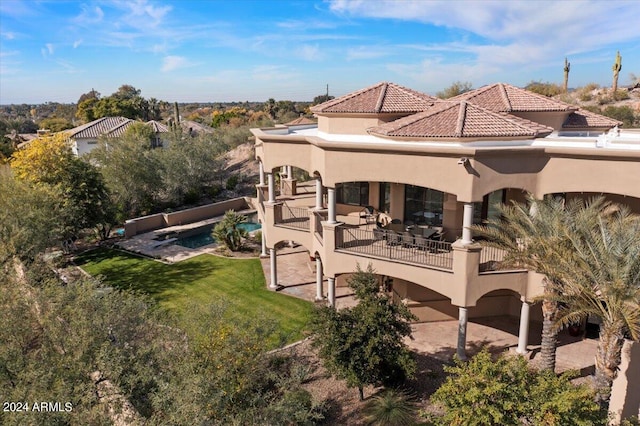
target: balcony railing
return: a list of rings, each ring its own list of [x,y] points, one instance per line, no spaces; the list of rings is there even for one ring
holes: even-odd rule
[[[401,235],[392,231],[380,230],[370,230],[341,226],[336,229],[336,249],[382,259],[394,260],[424,266],[428,266],[452,270],[453,266],[453,255],[451,243],[426,239],[408,234]]]
[[[303,230],[308,231],[310,227],[309,212],[308,208],[295,207],[291,207],[285,204],[281,204],[281,214],[277,217],[275,225],[279,226],[283,226]]]
[[[327,214],[317,213],[319,212],[314,212],[315,218],[315,233],[318,234],[320,241],[323,241],[324,236],[323,235],[323,230],[322,221],[326,221],[327,219]]]
[[[493,247],[484,246],[480,253],[479,268],[479,272],[484,272],[495,271],[501,269],[501,263],[504,259],[507,253],[505,250]]]

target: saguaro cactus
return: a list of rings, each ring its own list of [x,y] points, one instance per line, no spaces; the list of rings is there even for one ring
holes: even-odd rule
[[[570,61],[569,63],[566,57],[565,56],[564,75],[563,89],[564,93],[568,93],[568,78],[570,70]]]
[[[566,93],[567,93],[569,82],[569,72],[571,69],[571,62],[567,61],[567,58],[564,58],[564,82],[562,86],[562,90]]]
[[[621,56],[618,50],[617,52],[616,58],[615,62],[612,67],[613,73],[613,78],[612,91],[615,97],[616,90],[617,92],[618,82],[618,77],[622,67],[621,64]]]

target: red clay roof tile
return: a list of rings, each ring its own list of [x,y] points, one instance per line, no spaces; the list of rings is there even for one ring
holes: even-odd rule
[[[430,107],[439,100],[428,95],[393,83],[382,82],[375,85],[311,107],[311,111],[315,113],[412,113],[423,111]]]

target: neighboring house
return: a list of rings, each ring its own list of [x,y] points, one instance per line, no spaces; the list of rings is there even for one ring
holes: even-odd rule
[[[190,136],[195,137],[201,135],[214,133],[215,129],[211,127],[204,124],[189,120],[181,120],[180,125],[183,131],[187,133]]]
[[[358,265],[365,267],[370,263],[398,300],[402,300],[422,322],[457,318],[460,322],[458,354],[464,358],[467,319],[507,315],[521,318],[518,352],[526,351],[529,320],[541,320],[540,306],[531,303],[542,291],[540,275],[523,270],[497,271],[495,266],[504,253],[477,245],[468,226],[496,216],[495,204],[523,200],[527,191],[540,198],[548,194],[570,198],[605,194],[608,199],[628,205],[633,212],[640,213],[640,131],[619,131],[617,121],[505,84],[492,84],[445,101],[390,83],[381,83],[310,108],[319,121],[314,125],[252,129],[261,173],[258,189],[258,216],[262,223],[263,247],[271,249],[271,287],[278,285],[276,245],[283,241],[295,241],[307,249],[317,268],[317,298],[324,298],[323,277],[327,279],[329,304],[335,304],[335,290]],[[304,186],[291,179],[293,166],[308,171],[316,183]],[[280,172],[281,197],[276,196],[275,175]],[[401,222],[381,229],[376,223],[392,220]],[[372,209],[385,215],[371,214]]]
[[[79,156],[86,154],[96,147],[100,137],[119,137],[123,136],[128,127],[137,121],[123,117],[103,117],[80,126],[65,131],[69,138],[73,152]],[[169,131],[167,127],[161,123],[154,121],[149,121],[146,124],[152,127],[154,132],[154,138],[152,142],[152,147],[159,147],[163,146],[166,140],[166,136]]]

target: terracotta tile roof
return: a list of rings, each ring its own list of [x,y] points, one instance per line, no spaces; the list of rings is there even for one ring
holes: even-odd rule
[[[426,94],[392,83],[382,82],[375,85],[311,107],[312,113],[412,113],[424,111],[435,103],[438,100]]]
[[[508,84],[500,83],[496,83],[467,92],[450,99],[452,101],[466,100],[466,101],[496,112],[535,112],[558,111],[572,111],[578,109],[575,106],[558,101],[549,98]]]
[[[287,126],[304,125],[308,125],[317,124],[317,121],[309,119],[309,118],[302,116],[300,117],[295,119],[283,125]]]
[[[104,117],[66,131],[68,137],[75,139],[96,139],[101,136],[115,137],[119,137],[123,136],[126,130],[131,125],[136,121],[123,117]],[[168,127],[154,120],[144,123],[152,127],[154,133],[164,133],[168,132]]]
[[[611,128],[617,125],[622,125],[622,122],[585,110],[581,109],[570,114],[562,126],[563,129],[584,128]]]
[[[527,120],[504,113],[494,112],[465,101],[452,102],[448,101],[441,101],[427,111],[403,118],[367,130],[370,134],[389,137],[442,138],[531,137],[542,137],[551,133],[553,129],[549,127]]]

